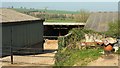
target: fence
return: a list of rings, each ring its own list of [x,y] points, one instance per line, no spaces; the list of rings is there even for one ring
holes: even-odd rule
[[[58,43],[59,47],[57,48],[62,49],[62,47],[65,47],[70,44],[73,40],[71,37],[72,35],[72,33],[70,33],[64,36],[59,36],[58,39]]]

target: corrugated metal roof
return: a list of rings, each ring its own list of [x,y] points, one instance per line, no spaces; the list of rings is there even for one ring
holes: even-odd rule
[[[95,12],[97,13],[92,13],[89,17],[86,23],[85,28],[93,30],[100,32],[107,31],[109,28],[108,23],[117,21],[118,19],[118,13],[116,12]]]
[[[66,23],[62,22],[64,23],[60,22],[53,22],[55,23],[44,22],[43,25],[85,25],[87,23],[76,23],[72,22]]]
[[[37,18],[24,14],[11,9],[4,8],[0,8],[0,23],[9,22],[22,21],[35,20],[39,20],[41,19]]]

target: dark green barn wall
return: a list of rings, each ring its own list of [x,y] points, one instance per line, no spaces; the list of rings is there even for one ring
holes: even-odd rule
[[[0,24],[0,56],[2,56],[2,24]]]
[[[2,26],[2,35],[3,33],[2,37],[3,41],[2,47],[3,45],[2,49],[3,53],[8,53],[6,54],[2,54],[5,55],[9,55],[10,53],[10,48],[8,48],[12,45],[14,51],[18,51],[19,50],[20,53],[29,52],[33,52],[37,53],[38,52],[42,52],[42,50],[27,50],[23,49],[25,50],[16,49],[17,48],[38,48],[42,49],[43,35],[43,25],[42,21],[29,21],[33,23],[29,23],[15,24],[9,24],[11,25],[7,24],[4,24],[3,28]]]

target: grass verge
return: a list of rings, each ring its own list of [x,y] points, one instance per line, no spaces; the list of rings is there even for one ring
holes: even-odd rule
[[[55,66],[85,66],[90,62],[97,59],[99,57],[100,57],[101,54],[99,52],[103,50],[101,49],[87,49],[83,50],[73,49],[65,49],[67,50],[62,49],[65,51],[58,52],[56,55],[56,59]]]

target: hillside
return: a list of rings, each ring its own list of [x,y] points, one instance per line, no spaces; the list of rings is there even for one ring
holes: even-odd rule
[[[50,13],[59,14],[57,13],[62,14],[78,14],[80,12],[78,11],[71,11],[59,10],[51,10],[39,9],[31,9],[33,8],[29,9],[17,8],[12,8],[15,10],[21,12],[44,12],[45,10],[46,13]]]
[[[88,18],[90,13],[89,12],[84,10],[80,11],[72,11],[58,10],[54,10],[40,9],[36,9],[30,8],[32,9],[20,8],[9,8],[19,12],[24,13],[28,15],[33,16],[39,18],[45,18],[45,21],[48,22],[86,22]]]

